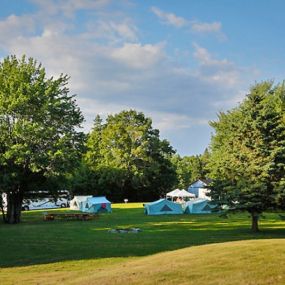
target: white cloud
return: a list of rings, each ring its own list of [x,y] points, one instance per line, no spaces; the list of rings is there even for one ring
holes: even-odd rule
[[[94,22],[89,23],[87,26],[88,31],[84,34],[86,39],[99,38],[108,40],[115,44],[119,42],[126,41],[136,42],[138,39],[138,30],[136,26],[131,19],[127,18],[122,21],[117,21],[101,20]]]
[[[172,25],[179,28],[182,27],[187,26],[189,23],[185,18],[177,16],[176,15],[172,13],[168,13],[164,12],[163,11],[156,7],[151,7],[151,11],[160,19],[162,20],[162,22],[167,24]]]
[[[194,57],[198,60],[201,65],[199,71],[199,76],[205,80],[223,85],[229,87],[233,87],[238,88],[238,86],[241,82],[242,72],[242,68],[238,67],[233,63],[226,59],[222,59],[220,60],[213,57],[207,49],[202,47],[195,43],[193,45],[195,50],[194,53]]]
[[[219,40],[224,41],[228,38],[226,36],[222,31],[222,24],[219,22],[214,22],[210,23],[206,22],[192,21],[191,24],[191,28],[193,32],[200,34],[212,34],[216,36]]]
[[[130,23],[126,22],[125,23],[121,23],[117,24],[113,22],[111,22],[110,25],[112,29],[118,33],[118,35],[128,40],[133,40],[133,41],[137,40],[137,36],[136,34],[137,28],[134,26],[130,26]]]
[[[203,33],[220,32],[222,26],[220,22],[206,23],[208,22],[192,22],[191,25],[193,31]]]
[[[5,19],[1,21],[0,22],[0,31],[2,44],[4,44],[3,42],[3,38],[4,40],[9,37],[21,36],[25,36],[35,31],[35,21],[33,17],[25,16],[27,15],[21,16],[17,16],[12,14]]]
[[[216,21],[211,23],[191,20],[186,19],[182,17],[178,16],[173,13],[171,13],[165,12],[156,7],[151,7],[151,11],[165,24],[169,25],[174,26],[177,28],[186,28],[193,32],[201,34],[209,34],[211,33],[215,35],[221,40],[225,40],[226,38],[222,31],[222,25],[221,23]]]
[[[153,118],[154,123],[153,126],[163,132],[170,131],[176,131],[180,129],[189,129],[194,125],[208,125],[208,119],[198,118],[194,118],[188,115],[174,113],[158,112],[152,112],[154,113],[149,113],[149,116]],[[146,114],[148,114],[147,111]]]
[[[130,67],[135,68],[142,69],[148,68],[154,65],[158,62],[164,57],[163,48],[163,44],[158,44],[154,45],[150,44],[145,45],[139,44],[133,44],[127,43],[122,47],[114,50],[111,56],[115,59]]]
[[[49,1],[43,0],[29,0],[32,2],[38,5],[42,11],[46,11],[44,12],[51,15],[55,15],[61,13],[65,16],[68,17],[72,17],[76,11],[82,10],[86,10],[102,8],[103,7],[110,3],[111,0],[47,0]]]
[[[195,50],[194,55],[195,58],[198,59],[201,64],[208,65],[228,65],[231,63],[226,59],[220,60],[214,59],[207,49],[200,46],[196,43],[193,44]]]

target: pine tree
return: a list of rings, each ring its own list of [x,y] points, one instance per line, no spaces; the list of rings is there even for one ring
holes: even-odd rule
[[[274,87],[271,82],[263,82],[252,87],[249,94],[240,106],[226,113],[220,113],[218,121],[210,123],[215,130],[215,134],[212,138],[211,145],[211,154],[209,160],[209,167],[214,181],[211,193],[212,198],[217,202],[221,204],[228,205],[231,210],[236,210],[247,211],[251,214],[252,220],[252,231],[258,231],[258,220],[261,213],[269,209],[276,209],[282,206],[284,194],[285,166],[285,127],[280,105],[284,104],[284,99],[285,90],[282,84]]]

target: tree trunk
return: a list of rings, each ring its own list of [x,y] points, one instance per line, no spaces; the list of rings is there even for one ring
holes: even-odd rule
[[[259,231],[258,222],[259,218],[259,214],[257,213],[253,213],[255,212],[251,213],[252,221],[251,229],[253,232],[257,232]]]
[[[15,224],[20,222],[21,216],[21,210],[22,206],[23,194],[20,190],[20,189],[15,190],[17,191],[8,192],[7,195],[7,206],[6,223],[11,224]]]
[[[6,217],[4,209],[3,204],[0,206],[2,214],[3,222],[6,222]]]
[[[4,209],[4,201],[6,201],[6,194],[1,192],[0,193],[0,210],[1,208],[3,222],[6,222],[6,217]]]

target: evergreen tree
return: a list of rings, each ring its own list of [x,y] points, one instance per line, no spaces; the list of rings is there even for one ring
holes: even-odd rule
[[[208,166],[212,177],[214,181],[211,195],[214,200],[222,205],[228,205],[231,210],[236,210],[247,211],[251,214],[252,220],[252,231],[258,231],[258,220],[261,213],[269,209],[277,209],[283,206],[284,189],[285,181],[285,134],[284,115],[283,111],[285,89],[283,83],[274,87],[271,82],[263,82],[252,87],[249,94],[240,106],[226,113],[221,113],[217,121],[210,124],[215,130],[211,143],[211,153]]]

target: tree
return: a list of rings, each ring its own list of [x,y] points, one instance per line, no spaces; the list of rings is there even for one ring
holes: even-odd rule
[[[199,179],[204,179],[207,177],[206,166],[208,153],[207,149],[203,155],[199,155],[187,156],[181,157],[180,155],[176,154],[172,156],[171,161],[173,164],[176,170],[177,178],[177,182],[176,187],[186,189],[188,188],[190,184]]]
[[[79,157],[84,138],[83,133],[78,130],[84,118],[76,104],[74,95],[68,95],[69,91],[66,85],[69,79],[67,75],[61,75],[56,79],[46,77],[45,69],[32,58],[27,59],[23,56],[20,60],[15,56],[11,56],[4,59],[0,64],[0,188],[0,192],[7,194],[7,214],[4,220],[9,223],[16,223],[20,222],[22,200],[26,191],[31,190],[37,190],[33,187],[40,185],[47,185],[61,177],[75,164]]]
[[[211,193],[213,200],[220,204],[228,205],[230,210],[236,210],[247,211],[251,214],[252,220],[252,231],[258,231],[258,220],[261,213],[269,209],[277,209],[284,206],[285,166],[285,126],[284,122],[285,90],[284,84],[273,86],[272,82],[263,82],[252,87],[250,93],[242,103],[236,108],[226,113],[220,113],[217,121],[210,124],[215,130],[211,143],[211,153],[208,165],[211,175],[214,181]]]
[[[124,198],[128,198],[133,201],[153,199],[164,193],[172,187],[176,178],[174,170],[170,161],[170,157],[174,151],[166,140],[160,140],[158,130],[152,128],[152,122],[150,118],[146,118],[143,113],[132,110],[128,111],[123,111],[115,115],[109,115],[104,124],[99,116],[96,117],[93,128],[88,137],[87,144],[88,150],[83,161],[92,169],[98,178],[98,183],[96,187],[100,188],[100,193],[104,192],[110,194],[113,200],[121,200]]]

